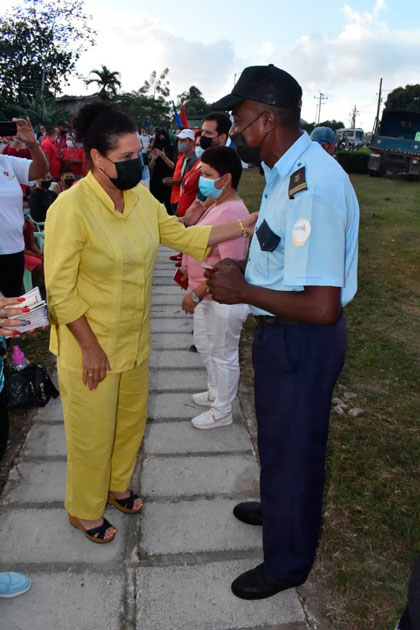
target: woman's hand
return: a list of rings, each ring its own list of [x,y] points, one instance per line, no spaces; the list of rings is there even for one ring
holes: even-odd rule
[[[206,211],[206,207],[204,203],[198,199],[195,199],[193,203],[189,207],[186,212],[184,216],[184,225],[188,227],[188,226],[195,225],[204,213]]]
[[[25,301],[25,298],[8,298],[0,297],[0,335],[11,335],[15,336],[19,335],[18,331],[5,328],[5,326],[10,327],[16,326],[16,327],[21,325],[20,319],[15,319],[13,316],[29,312],[29,308],[16,307],[7,309],[4,307],[12,307],[15,305]]]
[[[106,372],[111,370],[111,366],[105,353],[97,341],[96,343],[88,347],[82,349],[82,361],[83,369],[82,373],[83,383],[89,387],[90,391],[97,389],[99,383],[105,379]]]
[[[193,314],[196,306],[196,304],[192,299],[192,293],[190,292],[185,295],[185,296],[182,302],[182,309],[183,309],[185,313]]]
[[[27,145],[29,147],[37,145],[37,140],[32,127],[29,117],[24,118],[12,118],[12,121],[16,123],[17,129],[17,138]]]

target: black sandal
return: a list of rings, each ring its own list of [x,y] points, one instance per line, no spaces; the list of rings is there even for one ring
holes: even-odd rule
[[[69,520],[72,526],[81,530],[90,541],[97,543],[106,543],[110,542],[114,539],[115,535],[114,533],[110,538],[105,539],[105,534],[107,529],[113,527],[104,517],[102,525],[94,528],[89,529],[85,529],[84,527],[78,518],[68,514]]]
[[[128,497],[121,499],[117,499],[110,493],[108,497],[108,503],[112,504],[115,507],[122,512],[128,514],[135,514],[139,512],[142,508],[143,504],[137,509],[133,509],[134,503],[136,500],[140,498],[137,494],[130,490],[130,494]]]

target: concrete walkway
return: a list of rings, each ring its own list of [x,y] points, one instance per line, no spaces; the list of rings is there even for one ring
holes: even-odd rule
[[[34,579],[31,591],[19,598],[0,601],[0,630],[303,630],[307,628],[304,612],[296,592],[291,590],[261,602],[247,602],[235,598],[230,591],[230,583],[237,575],[261,562],[261,530],[238,522],[231,513],[236,502],[258,496],[258,467],[239,407],[235,407],[234,425],[212,431],[198,431],[191,426],[189,419],[203,410],[191,403],[191,394],[206,389],[205,374],[198,354],[187,351],[192,342],[192,318],[184,314],[180,307],[183,293],[172,280],[174,268],[168,259],[170,251],[162,248],[156,265],[152,312],[153,351],[151,358],[151,384],[148,425],[133,484],[146,500],[141,516],[126,516],[109,506],[106,515],[120,530],[116,539],[109,545],[94,545],[69,525],[63,506],[65,467],[65,442],[60,401],[52,401],[38,413],[35,424],[28,436],[22,459],[12,472],[2,499],[0,518],[0,569],[26,572]]]

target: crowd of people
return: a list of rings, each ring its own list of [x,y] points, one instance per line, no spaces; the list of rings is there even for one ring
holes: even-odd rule
[[[299,129],[302,89],[291,75],[271,65],[246,68],[231,93],[214,105],[216,111],[205,116],[200,129],[179,129],[173,143],[167,130],[159,126],[151,134],[109,103],[97,102],[82,107],[69,127],[67,120],[39,131],[39,146],[29,120],[17,119],[17,136],[3,139],[0,180],[0,292],[0,335],[17,323],[24,265],[45,279],[51,323],[51,350],[56,354],[68,451],[65,505],[70,523],[94,543],[110,543],[118,531],[104,516],[108,502],[124,513],[138,514],[144,502],[129,486],[146,422],[152,274],[160,243],[177,251],[172,257],[185,290],[181,309],[193,315],[193,339],[207,372],[207,390],[193,395],[193,402],[208,409],[191,419],[195,429],[219,429],[232,423],[232,407],[239,381],[238,341],[244,320],[251,311],[256,322],[253,356],[259,453],[261,502],[238,503],[233,512],[240,521],[263,527],[264,562],[239,576],[231,586],[236,597],[259,600],[304,582],[312,568],[320,532],[326,446],[332,392],[344,361],[347,343],[343,309],[354,297],[357,287],[358,202],[348,177],[334,159],[335,133],[325,128],[315,129],[311,138]],[[250,214],[238,192],[243,163],[261,167],[267,181],[259,213]],[[0,583],[18,584],[17,574],[1,574]],[[46,250],[36,238],[41,231]],[[256,230],[248,252],[249,236]],[[4,394],[0,412],[5,413]]]

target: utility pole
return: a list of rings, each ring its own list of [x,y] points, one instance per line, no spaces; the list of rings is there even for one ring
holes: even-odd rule
[[[317,119],[315,119],[315,122],[318,126],[320,122],[321,107],[324,101],[328,100],[328,97],[320,91],[318,96],[314,96],[315,99],[318,100],[317,109]]]
[[[373,134],[376,134],[378,126],[379,126],[379,120],[380,108],[382,101],[382,79],[383,81],[382,77],[380,80],[378,97],[377,110],[375,121],[374,120]]]
[[[351,119],[351,128],[354,129],[355,129],[356,125],[356,119],[360,112],[357,109],[356,104],[350,113]]]

